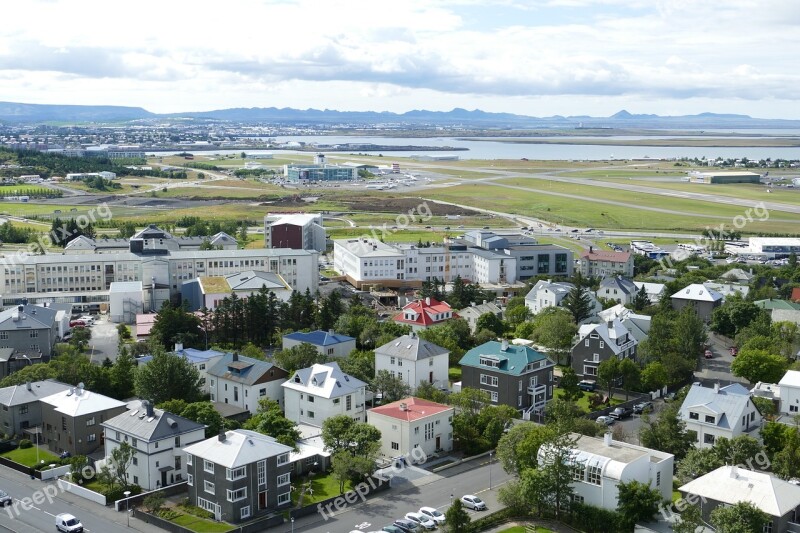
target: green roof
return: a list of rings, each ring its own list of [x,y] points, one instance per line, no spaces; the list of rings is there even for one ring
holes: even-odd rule
[[[526,370],[528,364],[541,361],[548,365],[555,364],[547,356],[527,346],[507,345],[504,351],[502,342],[490,341],[468,351],[458,363],[463,366],[481,367],[512,375],[523,375],[531,370]],[[486,364],[487,361],[496,361],[496,364]]]
[[[763,300],[755,301],[754,304],[764,309],[771,310],[779,309],[780,310],[800,310],[800,304],[795,303],[787,300],[771,299],[765,299]]]

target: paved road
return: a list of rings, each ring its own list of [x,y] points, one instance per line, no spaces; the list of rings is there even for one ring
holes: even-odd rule
[[[118,333],[116,329],[117,324],[109,323],[107,316],[97,315],[95,324],[91,326],[90,355],[91,361],[100,364],[107,356],[112,362],[115,361],[118,354]]]
[[[0,511],[0,532],[26,533],[55,531],[55,516],[60,513],[71,513],[81,520],[88,533],[124,533],[132,530],[153,533],[163,531],[134,518],[130,518],[130,528],[126,524],[126,514],[116,512],[111,508],[103,507],[69,493],[61,492],[53,482],[49,481],[30,480],[28,476],[7,468],[0,468],[0,487],[11,495],[16,505],[7,506]],[[33,499],[27,509],[23,508],[20,501],[24,498]]]
[[[498,488],[513,478],[504,472],[497,461],[493,460],[491,465],[492,489],[489,489],[489,477],[490,467],[487,457],[480,460],[450,468],[421,480],[401,485],[363,503],[359,501],[325,520],[322,515],[316,514],[296,520],[294,524],[294,531],[313,533],[365,533],[371,531],[377,531],[397,518],[401,518],[408,512],[416,511],[423,506],[431,506],[445,512],[451,501],[450,494],[457,498],[468,493],[477,495],[486,502],[489,510],[493,511],[502,508],[497,501]],[[485,512],[467,511],[475,518],[482,516]],[[290,531],[291,526],[288,522],[283,529],[276,528],[279,532]]]

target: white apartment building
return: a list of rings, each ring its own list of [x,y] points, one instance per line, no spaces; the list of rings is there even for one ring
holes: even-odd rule
[[[419,452],[412,454],[412,450],[419,448],[423,451],[426,457],[432,457],[434,453],[451,451],[453,446],[453,436],[452,421],[454,410],[451,406],[413,397],[367,410],[367,422],[381,431],[381,455],[385,458],[392,458],[401,456],[415,458]]]
[[[791,416],[800,415],[800,371],[795,371],[789,370],[778,383],[780,406],[779,410],[781,414],[786,414]]]
[[[366,383],[342,372],[336,362],[316,364],[309,368],[298,370],[290,379],[283,383],[286,418],[297,423],[320,427],[326,419],[338,415],[347,415],[359,422],[365,422],[365,409]]]
[[[399,377],[414,389],[422,382],[432,383],[439,387],[448,387],[449,351],[444,348],[423,339],[413,333],[399,337],[375,349],[375,371],[387,370],[391,375]]]
[[[105,430],[105,456],[110,458],[111,452],[124,442],[128,443],[136,452],[126,474],[128,481],[138,485],[145,490],[153,490],[186,480],[186,469],[183,448],[205,439],[205,429],[204,425],[153,407],[148,401],[142,401],[141,405],[101,423]]]

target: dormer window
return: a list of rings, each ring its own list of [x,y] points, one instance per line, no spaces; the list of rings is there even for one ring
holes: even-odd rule
[[[297,383],[301,383],[301,379],[300,379],[299,375],[295,375],[294,382]]]

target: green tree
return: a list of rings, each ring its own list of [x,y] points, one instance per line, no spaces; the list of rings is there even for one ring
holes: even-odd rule
[[[707,341],[707,335],[705,326],[702,319],[692,306],[685,306],[677,315],[674,322],[673,339],[672,343],[675,347],[678,354],[688,360],[695,361],[701,348]]]
[[[679,519],[672,524],[672,529],[673,533],[696,533],[697,529],[704,525],[700,508],[696,505],[688,505],[679,515]]]
[[[731,368],[733,375],[743,377],[752,383],[760,381],[767,383],[777,383],[783,376],[788,368],[789,364],[787,360],[783,357],[778,355],[773,355],[765,350],[747,349],[742,349],[732,363]]]
[[[597,372],[597,381],[600,386],[607,391],[608,398],[609,400],[613,398],[613,390],[615,386],[618,386],[623,376],[623,373],[621,367],[621,360],[616,357],[610,357],[610,358],[600,363]]]
[[[641,416],[642,424],[639,434],[640,445],[675,455],[677,461],[681,461],[693,446],[696,440],[695,432],[686,430],[685,422],[679,417],[679,406],[677,402],[667,405],[654,417],[646,413]]]
[[[548,307],[537,314],[533,322],[534,326],[531,337],[534,341],[548,349],[549,353],[556,359],[559,364],[571,364],[569,359],[574,338],[578,330],[576,324],[573,322],[574,318],[570,311],[560,307]]]
[[[125,488],[129,487],[128,477],[127,473],[133,462],[136,452],[127,442],[122,442],[120,445],[113,449],[107,459],[106,463],[115,482]]]
[[[498,337],[503,336],[505,329],[505,325],[501,319],[496,314],[489,312],[487,312],[478,317],[476,324],[476,331],[487,330],[491,331]]]
[[[205,437],[209,438],[219,434],[220,430],[225,429],[225,420],[220,413],[216,410],[211,402],[204,401],[202,402],[196,402],[188,404],[180,413],[176,413],[183,417],[207,426],[205,430]]]
[[[583,391],[578,387],[580,379],[572,367],[565,367],[559,383],[559,387],[563,392],[561,397],[566,401],[577,402],[583,395]]]
[[[635,311],[640,312],[650,305],[649,297],[648,296],[644,285],[642,285],[639,290],[636,294],[632,302],[632,306]]]
[[[296,371],[301,369],[308,368],[315,364],[327,362],[327,357],[319,353],[314,345],[305,342],[293,347],[276,352],[274,356],[274,363],[279,367],[285,370],[291,375]]]
[[[443,404],[447,402],[447,393],[446,393],[438,388],[433,384],[427,381],[421,381],[420,383],[414,392],[414,396],[416,397]]]
[[[537,455],[540,446],[550,438],[552,431],[545,426],[531,423],[514,424],[500,439],[496,448],[496,457],[505,471],[510,474],[519,476],[524,470],[537,467]]]
[[[510,298],[507,302],[504,316],[507,323],[513,328],[518,326],[530,318],[530,311],[527,307],[523,295]]]
[[[200,319],[192,313],[188,312],[187,305],[175,307],[167,299],[157,314],[151,330],[151,336],[159,340],[163,347],[171,351],[176,343],[181,343],[188,347],[203,347],[204,343],[199,340],[205,338],[201,325]]]
[[[556,431],[547,443],[543,444],[539,451],[540,458],[539,469],[542,474],[539,480],[542,484],[541,489],[547,495],[547,501],[555,516],[556,520],[560,520],[568,509],[574,493],[573,482],[577,465],[574,464],[573,451],[577,440],[569,434]]]
[[[120,351],[118,356],[110,370],[111,385],[114,391],[112,395],[115,398],[121,400],[129,398],[134,394],[135,390],[134,378],[137,364],[134,356],[126,349]]]
[[[375,376],[375,356],[374,351],[368,350],[353,350],[346,358],[338,359],[337,361],[342,371],[368,384]]]
[[[297,430],[296,423],[286,418],[278,403],[268,398],[263,398],[259,400],[258,407],[255,414],[244,423],[243,427],[275,438],[279,443],[296,448],[296,441],[300,439],[300,432]]]
[[[138,366],[134,374],[134,388],[137,395],[141,398],[151,400],[155,405],[174,398],[185,400],[190,403],[200,400],[202,384],[197,368],[187,359],[183,356],[161,350],[153,354],[152,358],[148,363]]]
[[[783,435],[784,439],[779,451],[774,455],[772,463],[772,471],[777,475],[783,479],[788,479],[800,477],[800,429],[796,426],[786,426]]]
[[[740,435],[732,439],[728,439],[724,437],[717,438],[713,447],[714,452],[724,464],[747,464],[760,455],[765,453],[763,445],[756,439],[748,435]]]
[[[634,481],[620,483],[618,486],[618,502],[617,511],[621,514],[625,527],[632,529],[637,522],[650,522],[658,511],[659,507],[662,502],[661,494],[659,490],[639,481],[633,480]]]
[[[769,417],[773,416],[777,413],[777,409],[774,401],[768,398],[756,396],[752,396],[751,398],[753,402],[756,406],[761,414],[765,417]]]
[[[470,516],[463,507],[463,505],[459,499],[455,499],[445,513],[445,526],[447,533],[470,533],[470,528],[471,520]]]
[[[623,385],[626,395],[626,402],[628,399],[629,390],[638,388],[640,384],[641,373],[641,369],[634,361],[629,358],[623,358],[619,364],[619,371],[623,381]]]
[[[687,453],[685,457],[678,463],[676,475],[681,484],[685,484],[692,480],[702,476],[726,464],[714,448],[698,448],[692,447]]]
[[[711,512],[710,521],[713,527],[720,533],[750,533],[762,531],[763,527],[766,522],[771,521],[771,517],[759,509],[751,503],[746,501],[742,501],[730,506],[719,506]]]
[[[667,383],[668,379],[668,374],[666,369],[662,363],[658,361],[654,361],[645,366],[641,373],[640,380],[644,388],[649,391],[661,390]]]
[[[579,272],[574,275],[573,281],[574,287],[567,295],[562,302],[563,307],[571,313],[574,322],[578,324],[592,315],[592,302],[586,286],[586,281]]]
[[[729,298],[724,304],[713,310],[710,327],[712,331],[730,337],[735,337],[740,331],[746,327],[760,315],[765,315],[767,312],[753,303],[754,302],[745,301],[740,298]]]
[[[377,394],[381,394],[383,403],[393,402],[408,397],[411,392],[411,386],[400,375],[396,376],[391,375],[388,370],[379,370],[371,382],[372,390]]]

